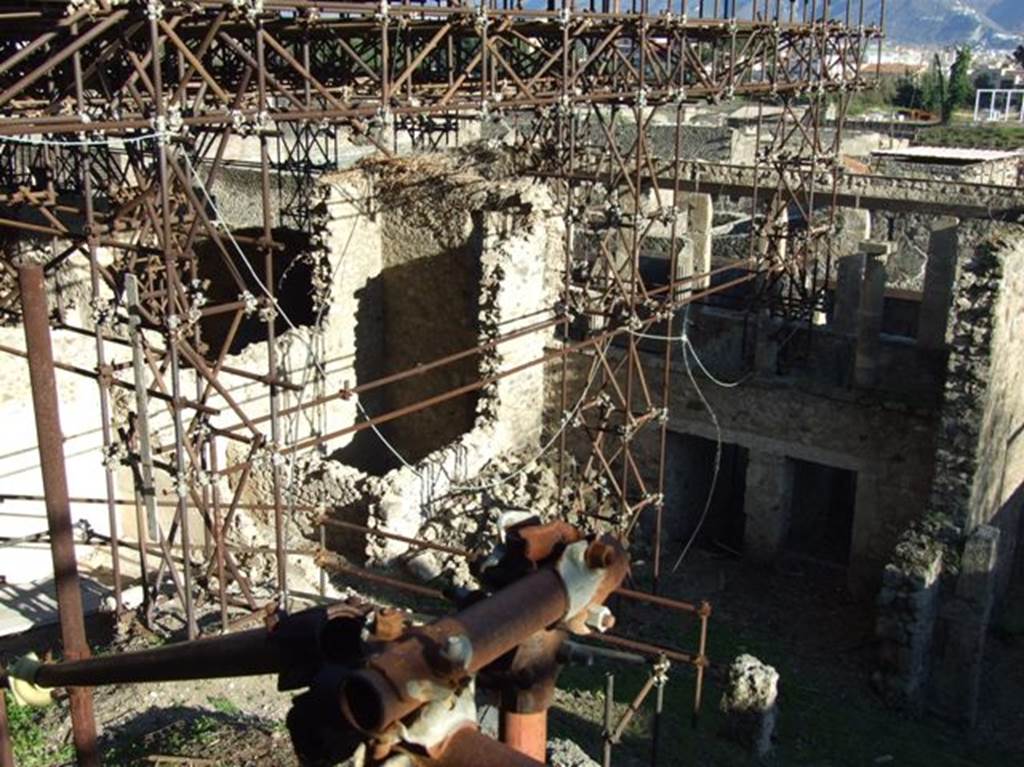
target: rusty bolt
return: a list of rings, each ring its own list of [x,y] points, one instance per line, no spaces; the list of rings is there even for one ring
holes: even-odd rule
[[[610,566],[615,556],[615,550],[610,546],[600,541],[594,541],[588,547],[585,554],[585,560],[588,567],[592,569],[601,569]]]
[[[472,658],[473,650],[472,645],[468,637],[462,634],[448,636],[442,646],[440,656],[446,661],[455,669],[464,670],[468,668]]]
[[[374,639],[386,642],[394,641],[401,636],[405,629],[405,617],[402,611],[394,608],[382,608],[375,611],[374,622]]]

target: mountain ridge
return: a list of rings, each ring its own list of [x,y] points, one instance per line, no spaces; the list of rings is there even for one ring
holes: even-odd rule
[[[896,43],[938,45],[951,45],[967,43],[996,48],[1013,48],[1024,43],[1024,0],[888,0],[885,5],[886,38]],[[851,18],[856,18],[860,12],[860,0],[834,0],[831,4],[831,17],[844,18],[849,3]],[[879,17],[882,0],[864,0],[864,18],[866,23],[876,22]],[[752,0],[740,0],[736,10],[740,16],[750,13]]]

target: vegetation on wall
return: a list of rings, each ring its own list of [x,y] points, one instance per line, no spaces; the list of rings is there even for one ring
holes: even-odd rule
[[[1024,125],[1002,124],[987,124],[946,125],[929,128],[919,132],[913,141],[914,145],[959,147],[1010,151],[1024,149]]]

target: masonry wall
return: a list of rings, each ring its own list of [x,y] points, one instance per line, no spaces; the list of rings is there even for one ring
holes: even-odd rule
[[[969,501],[968,528],[989,524],[999,528],[999,593],[1004,592],[1011,571],[1019,535],[1020,518],[1024,504],[1024,359],[1024,228],[1008,226],[998,238],[983,248],[982,255],[996,260],[991,267],[1000,280],[997,299],[992,309],[991,347],[992,351],[980,424],[976,465]]]
[[[356,296],[352,384],[363,383],[461,352],[534,323],[553,305],[558,283],[551,271],[561,262],[564,231],[545,186],[522,181],[487,182],[458,157],[423,157],[402,161],[387,161],[333,177],[324,220],[328,255],[341,231],[335,230],[334,213],[352,204],[365,206],[364,216],[374,223],[378,254],[375,269],[357,276],[344,292]],[[452,388],[471,387],[464,393],[373,429],[364,429],[324,461],[310,460],[301,493],[309,503],[326,506],[345,518],[413,537],[435,512],[435,501],[470,481],[491,460],[509,451],[536,443],[540,435],[543,371],[538,365],[479,388],[474,382],[542,357],[550,332],[539,330],[382,388],[357,395],[360,408],[374,415],[443,395]],[[331,544],[351,555],[389,564],[408,547],[388,539],[346,535]],[[362,202],[341,203],[344,188],[355,201],[364,182]]]
[[[877,583],[890,549],[909,520],[920,514],[931,480],[935,416],[927,410],[916,410],[900,403],[864,402],[857,397],[817,396],[781,379],[754,378],[735,389],[722,389],[703,379],[697,380],[720,422],[724,441],[747,448],[753,461],[760,455],[776,458],[794,458],[857,472],[856,505],[851,544],[851,581],[865,591]],[[675,365],[669,424],[673,430],[716,439],[716,431],[679,364]],[[655,373],[662,366],[652,359],[648,364]]]
[[[745,510],[753,557],[769,563],[781,554],[787,531],[792,481],[785,478],[794,459],[856,472],[856,494],[849,568],[850,585],[857,594],[869,595],[877,588],[894,544],[907,525],[921,514],[926,504],[932,477],[937,416],[933,409],[832,387],[809,387],[807,382],[774,375],[750,375],[750,368],[717,364],[714,343],[701,335],[702,318],[695,318],[694,343],[711,372],[727,381],[744,380],[737,388],[724,389],[712,383],[691,363],[694,375],[719,421],[723,443],[747,450]],[[690,382],[677,347],[671,368],[670,431],[714,441],[719,437],[713,422]],[[635,444],[639,465],[654,480],[659,450],[656,429],[649,429]],[[686,499],[685,507],[666,508],[668,530],[682,527],[674,517],[701,509],[704,497]],[[647,381],[660,381],[664,367],[661,354],[643,354]],[[578,386],[586,372],[582,360],[573,361],[573,378]],[[557,394],[558,366],[550,372],[549,398]],[[573,449],[585,456],[586,446],[578,441]],[[733,339],[741,338],[742,326],[733,327]],[[710,468],[707,461],[697,461],[695,465]],[[679,467],[666,467],[671,476]],[[718,344],[722,352],[731,346]]]
[[[877,172],[882,175],[901,177],[931,178],[940,180],[959,181],[1007,186],[1016,186],[1019,176],[1020,158],[1015,156],[1010,158],[966,164],[945,164],[940,161],[932,162],[922,162],[910,160],[893,159],[882,157],[875,160],[874,165]]]
[[[1024,334],[1021,325],[1024,302],[1021,227],[1000,227],[999,231],[973,248],[961,262],[949,332],[950,355],[936,454],[936,473],[926,513],[902,535],[886,574],[893,584],[914,579],[914,560],[905,556],[907,551],[927,551],[936,564],[933,582],[942,574],[942,591],[932,588],[918,596],[912,604],[927,605],[908,626],[909,614],[891,589],[883,592],[879,602],[877,629],[883,649],[879,679],[887,693],[898,692],[895,702],[917,709],[924,706],[960,723],[972,725],[977,712],[981,667],[988,626],[1009,581],[1015,560],[1024,495],[1024,464],[1019,443],[1024,429],[1024,398],[1020,384],[1024,362]],[[913,637],[913,651],[883,652],[909,636]]]

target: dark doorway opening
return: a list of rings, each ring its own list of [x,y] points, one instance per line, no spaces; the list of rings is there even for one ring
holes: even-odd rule
[[[692,435],[669,433],[666,446],[664,531],[673,540],[685,542],[699,529],[695,543],[703,547],[723,549],[739,553],[742,549],[745,522],[744,505],[748,452],[745,447],[723,442],[717,480],[706,517],[701,523],[714,475],[716,441]]]
[[[856,472],[836,467],[794,459],[793,489],[790,526],[786,544],[787,551],[802,557],[845,567],[849,563],[856,494]]]

